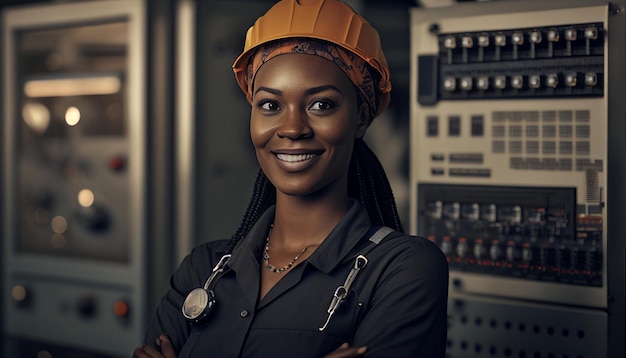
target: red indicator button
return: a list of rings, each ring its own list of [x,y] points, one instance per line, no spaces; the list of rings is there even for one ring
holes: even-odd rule
[[[113,308],[113,312],[115,316],[123,318],[123,317],[127,317],[129,313],[129,306],[127,302],[123,300],[119,300],[114,303]]]
[[[115,156],[109,161],[109,165],[110,169],[117,172],[122,170],[125,166],[125,161],[123,157],[119,156]]]

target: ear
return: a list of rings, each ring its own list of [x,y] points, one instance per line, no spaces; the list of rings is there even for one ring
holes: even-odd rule
[[[362,138],[365,134],[371,123],[371,121],[369,118],[369,114],[367,109],[367,105],[362,104],[359,107],[357,115],[357,119],[356,138]]]

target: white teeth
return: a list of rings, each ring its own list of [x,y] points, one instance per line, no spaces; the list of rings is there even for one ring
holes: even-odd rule
[[[294,155],[288,154],[277,154],[277,158],[282,161],[290,162],[294,162],[303,161],[316,157],[316,154],[298,154]]]

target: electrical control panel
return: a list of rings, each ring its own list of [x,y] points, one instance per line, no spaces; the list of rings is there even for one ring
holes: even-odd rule
[[[74,357],[47,347],[66,347],[80,356],[87,356],[87,352],[108,357],[129,355],[143,340],[146,319],[145,256],[145,164],[144,37],[143,2],[132,0],[29,6],[3,11],[4,61],[3,120],[2,124],[4,164],[3,209],[3,302],[4,332],[21,343],[7,344],[5,356],[33,356],[45,352],[55,356]]]
[[[617,227],[608,225],[608,211],[625,213],[617,195],[623,190],[608,184],[625,180],[618,166],[611,167],[612,130],[624,134],[618,111],[611,112],[612,101],[624,101],[609,93],[624,86],[611,77],[624,74],[623,52],[614,46],[623,46],[624,32],[618,33],[623,20],[619,5],[593,1],[500,1],[411,10],[412,101],[411,114],[411,231],[437,243],[448,259],[450,270],[450,290],[448,350],[449,357],[602,357],[608,354],[609,286],[623,271],[609,277],[610,240],[623,240]]]

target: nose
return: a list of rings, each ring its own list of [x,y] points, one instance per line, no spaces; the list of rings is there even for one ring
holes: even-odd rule
[[[277,134],[279,138],[298,139],[307,138],[311,136],[313,132],[311,126],[310,128],[308,117],[304,111],[295,109],[286,111],[281,121],[280,126],[278,129]]]

